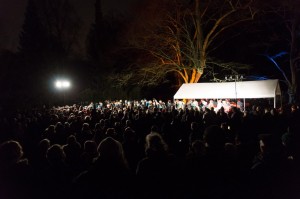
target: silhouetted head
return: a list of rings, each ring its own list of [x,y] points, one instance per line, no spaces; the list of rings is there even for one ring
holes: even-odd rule
[[[70,135],[67,139],[67,144],[70,144],[71,145],[76,143],[77,141],[76,137],[74,135]]]
[[[53,125],[51,125],[46,129],[48,133],[53,134],[51,133],[55,133],[55,126]]]
[[[134,140],[136,135],[134,131],[129,127],[128,126],[125,130],[123,135],[124,141],[133,141]]]
[[[55,126],[55,131],[58,131],[56,132],[61,131],[65,128],[64,127],[63,124],[61,122],[57,122]]]
[[[97,148],[99,155],[100,158],[110,162],[117,162],[122,163],[126,162],[124,155],[123,147],[122,146],[120,142],[116,140],[111,137],[108,137],[101,141]]]
[[[5,142],[0,145],[0,168],[1,166],[2,165],[7,166],[12,165],[18,163],[21,159],[23,155],[23,151],[22,147],[19,142],[11,140]]]
[[[281,139],[276,137],[271,134],[261,134],[257,137],[259,137],[259,143],[261,152],[263,155],[276,154],[280,153],[282,149],[282,143]]]
[[[40,153],[45,154],[46,154],[47,151],[50,146],[50,140],[46,139],[44,139],[40,141],[38,145],[38,149]]]
[[[47,159],[51,165],[59,165],[63,163],[64,163],[65,159],[65,157],[66,157],[64,152],[62,148],[63,147],[57,144],[56,144],[54,145],[53,145],[48,149],[47,154]]]
[[[201,156],[205,154],[205,145],[203,141],[199,140],[196,140],[192,143],[190,151],[197,156]]]
[[[145,150],[148,155],[150,154],[148,153],[165,154],[166,154],[168,149],[168,147],[167,145],[160,134],[156,133],[151,133],[146,136],[146,145]]]
[[[212,148],[220,149],[224,149],[225,140],[225,136],[224,132],[220,127],[216,125],[212,125],[212,126],[207,127],[204,132],[203,139],[204,140],[207,147]]]
[[[151,133],[158,133],[159,131],[159,129],[157,125],[152,125],[151,128]]]
[[[115,129],[113,128],[108,128],[106,131],[106,135],[109,137],[115,137],[116,135]]]
[[[191,125],[191,130],[198,130],[199,128],[199,124],[196,122],[192,122]]]
[[[97,146],[96,142],[92,140],[89,140],[85,142],[84,145],[84,151],[91,154],[97,153]]]
[[[82,127],[82,131],[89,131],[90,129],[89,123],[83,123]]]

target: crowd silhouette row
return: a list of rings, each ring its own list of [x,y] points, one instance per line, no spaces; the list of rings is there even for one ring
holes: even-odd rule
[[[214,112],[214,107],[192,106],[178,107],[176,103],[166,102],[163,107],[153,103],[146,103],[137,104],[120,101],[114,103],[106,102],[84,106],[78,105],[25,110],[0,118],[0,198],[6,199],[33,198],[143,198],[279,198],[300,198],[300,192],[300,166],[300,136],[298,132],[300,121],[299,107],[295,105],[289,106],[285,109],[278,109],[253,105],[242,112],[238,107],[232,107],[226,112],[223,106]]]

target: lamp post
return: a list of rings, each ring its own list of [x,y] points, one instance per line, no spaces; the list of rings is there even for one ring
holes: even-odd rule
[[[225,76],[225,81],[233,81],[235,82],[234,87],[235,85],[235,96],[236,108],[237,106],[237,86],[236,88],[237,84],[236,86],[237,81],[242,81],[244,79],[243,75],[239,74],[234,74],[236,75]]]
[[[57,89],[62,91],[63,93],[63,102],[65,106],[65,91],[70,88],[71,84],[70,81],[66,80],[57,80],[55,83],[55,85]]]

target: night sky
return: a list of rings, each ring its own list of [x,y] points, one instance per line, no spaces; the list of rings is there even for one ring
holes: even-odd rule
[[[19,35],[20,30],[21,30],[24,18],[24,13],[26,8],[27,0],[0,0],[0,49],[5,49],[13,51],[16,51],[18,45]],[[81,19],[83,20],[83,33],[82,37],[85,38],[85,35],[94,19],[94,6],[95,0],[68,0],[73,5]],[[115,13],[119,14],[128,15],[133,5],[134,5],[144,0],[102,0],[102,6],[104,15],[109,14]]]

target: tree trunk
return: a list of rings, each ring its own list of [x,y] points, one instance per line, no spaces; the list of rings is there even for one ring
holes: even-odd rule
[[[289,99],[289,104],[294,103],[295,103],[295,98],[297,95],[297,64],[295,60],[296,59],[298,54],[297,49],[298,51],[297,44],[297,29],[298,21],[293,19],[290,32],[291,36],[290,56],[290,62],[289,60],[291,75],[291,80],[290,85],[288,89]]]
[[[196,76],[195,77],[194,83],[198,83],[199,79],[201,78],[202,74],[201,72],[197,72]]]

